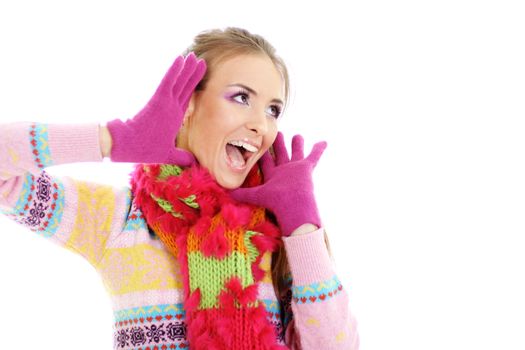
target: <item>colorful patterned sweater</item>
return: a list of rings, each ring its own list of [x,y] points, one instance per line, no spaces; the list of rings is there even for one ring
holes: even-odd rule
[[[176,260],[147,226],[141,212],[137,209],[129,188],[119,188],[77,180],[67,177],[54,177],[42,170],[48,166],[76,162],[94,162],[102,160],[99,142],[98,125],[54,125],[22,123],[0,125],[0,212],[37,233],[83,256],[100,274],[111,299],[114,312],[114,349],[191,349],[186,337],[182,276]],[[283,238],[291,272],[290,288],[285,295],[275,296],[270,272],[271,255],[264,256],[260,266],[266,272],[258,291],[258,299],[264,303],[269,321],[273,324],[278,342],[292,349],[358,349],[359,343],[355,320],[349,311],[347,294],[336,275],[324,242],[323,228],[311,233]]]

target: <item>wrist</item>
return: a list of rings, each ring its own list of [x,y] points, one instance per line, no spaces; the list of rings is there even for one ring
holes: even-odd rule
[[[112,146],[112,138],[110,133],[107,127],[105,126],[99,126],[99,140],[101,151],[103,157],[110,157],[111,150]]]
[[[293,237],[283,237],[286,253],[293,279],[295,285],[303,286],[322,281],[330,281],[334,276],[334,272],[332,260],[326,243],[326,236],[323,228],[311,233]]]
[[[313,232],[319,229],[319,227],[313,224],[309,223],[305,223],[300,226],[293,231],[292,232],[290,235],[291,236],[296,236]]]

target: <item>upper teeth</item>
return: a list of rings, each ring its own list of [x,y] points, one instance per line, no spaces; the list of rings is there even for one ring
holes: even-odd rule
[[[258,148],[245,142],[238,140],[234,140],[236,141],[230,141],[229,144],[236,146],[242,147],[248,151],[252,152],[256,152],[258,149]]]

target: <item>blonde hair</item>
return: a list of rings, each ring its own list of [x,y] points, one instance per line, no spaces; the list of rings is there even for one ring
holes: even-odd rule
[[[186,49],[185,55],[190,52],[194,52],[196,56],[205,60],[207,65],[207,70],[205,75],[195,90],[203,90],[216,65],[228,59],[239,55],[248,54],[261,54],[265,55],[271,59],[277,69],[281,74],[284,82],[285,104],[288,102],[290,93],[290,83],[288,70],[283,60],[276,53],[276,49],[265,39],[259,35],[251,33],[245,29],[233,27],[228,27],[224,29],[214,29],[201,32],[195,37],[192,45]]]

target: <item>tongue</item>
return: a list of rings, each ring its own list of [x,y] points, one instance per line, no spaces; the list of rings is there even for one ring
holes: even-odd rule
[[[229,158],[231,162],[234,167],[242,167],[245,165],[245,161],[241,152],[238,148],[227,143],[226,147],[226,151]]]

